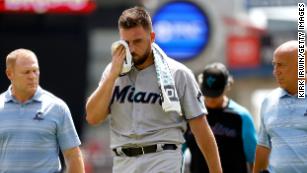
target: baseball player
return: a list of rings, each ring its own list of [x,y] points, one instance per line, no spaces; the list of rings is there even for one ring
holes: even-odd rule
[[[99,85],[89,98],[86,105],[87,122],[96,125],[110,117],[111,141],[111,147],[115,156],[113,160],[113,173],[120,173],[126,172],[133,173],[180,173],[182,170],[182,159],[181,145],[184,141],[183,134],[187,127],[187,122],[189,123],[203,154],[205,155],[210,171],[216,173],[222,172],[216,143],[205,116],[207,112],[203,104],[201,93],[192,73],[188,68],[176,61],[168,58],[166,60],[174,81],[181,107],[182,115],[176,111],[167,112],[162,109],[159,85],[157,81],[157,73],[155,69],[155,58],[152,45],[155,38],[155,34],[152,30],[152,26],[151,19],[147,11],[141,7],[134,7],[123,12],[118,21],[120,39],[127,43],[132,56],[134,65],[130,71],[124,75],[120,75],[126,55],[126,50],[124,46],[119,46],[112,55],[112,61],[104,71]]]

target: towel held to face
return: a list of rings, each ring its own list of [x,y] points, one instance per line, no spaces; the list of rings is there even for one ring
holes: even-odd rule
[[[181,116],[182,116],[182,112],[180,103],[179,99],[175,85],[175,80],[174,82],[173,76],[167,62],[168,57],[165,53],[156,43],[152,43],[152,47],[154,58],[154,62],[157,76],[157,80],[159,87],[160,91],[160,95],[162,103],[162,107],[165,112],[172,112],[172,111],[176,112]],[[111,47],[112,55],[116,49],[121,45],[125,46],[126,55],[122,70],[120,75],[124,75],[128,73],[131,69],[133,65],[132,57],[129,48],[128,44],[123,40],[119,40],[119,41],[114,42]]]

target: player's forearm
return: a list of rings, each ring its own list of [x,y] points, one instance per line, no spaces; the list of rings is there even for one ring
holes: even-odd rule
[[[252,173],[254,165],[254,163],[249,163],[247,162],[246,164],[248,172],[251,173]]]
[[[258,145],[256,149],[256,153],[255,162],[254,166],[253,173],[259,173],[259,172],[268,168],[269,160],[270,149],[266,148],[267,147],[260,146]]]
[[[199,122],[193,123],[192,127],[190,122],[191,129],[194,135],[198,145],[204,156],[207,162],[208,166],[209,169],[211,173],[222,173],[222,170],[217,145],[213,134],[209,126],[205,117],[202,117]]]
[[[70,161],[71,162],[66,165],[68,165],[67,168],[67,172],[70,173],[85,173],[84,165],[82,159],[80,158],[74,158]]]
[[[206,140],[203,140],[198,142],[201,148],[202,148],[202,152],[205,156],[206,160],[208,164],[209,169],[211,173],[221,173],[222,171],[221,165],[220,162],[219,154],[216,142],[211,130],[210,131],[205,131],[204,134]]]
[[[109,113],[109,105],[111,100],[113,88],[115,81],[115,79],[111,77],[106,77],[104,80],[93,93],[89,98],[86,105],[86,115],[87,113],[86,119],[88,123],[93,124],[93,125],[98,124],[106,119]]]
[[[77,147],[74,148],[67,152],[64,152],[64,155],[67,166],[67,173],[85,173],[85,171],[83,159],[82,154],[79,148]]]

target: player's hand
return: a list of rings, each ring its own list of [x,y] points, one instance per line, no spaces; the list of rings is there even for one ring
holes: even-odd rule
[[[122,70],[125,57],[126,53],[125,55],[125,50],[124,46],[120,45],[121,46],[118,46],[112,55],[112,59],[111,68],[109,74],[111,76],[115,78],[117,78],[120,74]]]

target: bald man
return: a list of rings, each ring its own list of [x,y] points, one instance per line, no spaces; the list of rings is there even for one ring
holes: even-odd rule
[[[256,151],[256,159],[253,173],[268,171],[271,173],[299,173],[306,172],[307,168],[307,96],[303,99],[298,97],[298,79],[297,75],[298,69],[298,41],[289,41],[279,46],[276,50],[275,50],[272,63],[274,68],[273,73],[279,86],[279,87],[270,93],[263,101],[261,109],[261,124],[259,132],[259,139]]]
[[[40,73],[38,61],[35,53],[27,49],[17,49],[8,54],[6,60],[6,74],[11,83],[7,91],[0,95],[0,173],[23,173],[27,172],[36,173],[60,173],[61,167],[59,157],[59,151],[62,151],[67,164],[68,173],[84,173],[84,164],[79,146],[81,143],[75,129],[69,109],[66,103],[49,92],[43,89],[39,85],[39,77]]]

